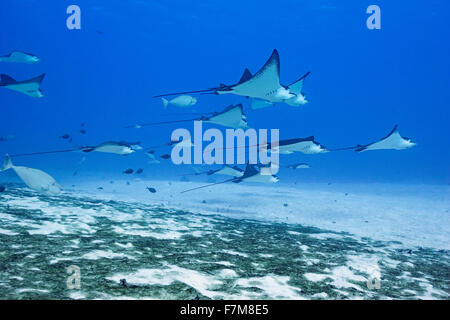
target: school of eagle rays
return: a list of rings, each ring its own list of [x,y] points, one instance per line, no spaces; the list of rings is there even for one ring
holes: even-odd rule
[[[222,83],[218,86],[205,89],[155,95],[154,98],[161,98],[164,108],[171,106],[183,108],[195,105],[199,99],[191,95],[212,94],[218,96],[226,94],[231,94],[245,97],[250,99],[250,109],[255,110],[271,107],[276,103],[282,103],[295,107],[299,107],[309,103],[303,90],[304,84],[310,72],[306,72],[293,82],[288,85],[280,84],[280,59],[278,51],[275,49],[265,64],[254,74],[246,68],[239,81],[231,86]],[[139,152],[145,152],[154,164],[160,163],[156,156],[154,149],[165,146],[193,147],[192,143],[181,140],[150,148],[142,148],[139,142],[115,141],[106,141],[96,145],[89,145],[63,150],[49,150],[9,155],[5,155],[5,159],[0,171],[13,170],[22,181],[30,188],[38,192],[46,194],[56,194],[61,191],[61,187],[50,174],[36,168],[17,166],[15,158],[66,152],[81,152],[87,154],[93,152],[111,153],[124,156]],[[329,148],[315,140],[315,136],[303,137],[292,137],[288,139],[280,139],[278,144],[273,145],[269,142],[261,143],[252,147],[262,148],[269,152],[287,155],[297,152],[307,154],[315,154],[351,150],[358,152],[378,150],[403,150],[413,147],[415,143],[400,134],[396,124],[393,129],[384,137],[376,141],[368,143],[358,143],[349,147]],[[242,104],[228,106],[221,110],[214,110],[194,118],[169,121],[132,124],[124,127],[134,130],[149,126],[168,125],[177,123],[199,121],[223,127],[238,129],[250,128]],[[235,166],[225,165],[220,169],[193,173],[197,175],[223,175],[231,177],[218,183],[234,182],[236,183],[247,182],[273,183],[279,180],[277,176],[268,174],[262,170],[264,166],[248,162],[244,169]],[[40,98],[44,97],[41,84],[45,77],[45,73],[32,78],[17,81],[11,75],[0,74],[0,87],[18,92],[34,98]],[[30,53],[15,51],[0,57],[0,63],[19,63],[34,64],[39,63],[40,58]],[[307,163],[295,163],[283,167],[293,169],[306,169],[310,167]],[[183,191],[186,192],[218,184],[215,183]],[[161,159],[169,159],[170,155],[161,155]],[[69,135],[61,137],[69,139]]]

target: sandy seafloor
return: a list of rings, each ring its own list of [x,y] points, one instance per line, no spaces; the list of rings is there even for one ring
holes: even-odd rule
[[[312,184],[282,185],[225,184],[184,194],[180,191],[203,184],[192,182],[145,181],[135,180],[128,185],[125,180],[112,183],[96,182],[79,184],[57,196],[41,195],[15,184],[9,184],[5,192],[0,193],[0,299],[7,299],[450,299],[450,186],[369,184]],[[67,289],[67,268],[71,264],[81,269],[81,290]],[[153,194],[146,190],[146,185],[158,191]]]

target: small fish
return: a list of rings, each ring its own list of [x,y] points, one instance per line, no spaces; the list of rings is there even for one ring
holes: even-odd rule
[[[194,147],[194,143],[193,145],[190,139],[189,140],[173,141],[169,143],[170,146],[174,145],[176,147],[180,148],[184,147],[185,148],[189,148]]]
[[[143,173],[144,169],[140,168],[138,169],[137,169],[135,173],[138,174],[139,174]]]
[[[27,186],[35,191],[40,192],[46,194],[57,194],[61,192],[61,188],[59,184],[55,181],[53,177],[42,171],[37,169],[13,165],[12,161],[8,155],[6,155],[4,163],[2,167],[0,168],[0,172],[5,170],[12,169]]]
[[[194,105],[197,103],[197,99],[193,97],[186,95],[182,95],[170,100],[170,101],[164,98],[162,98],[164,108],[167,108],[168,105],[171,104],[177,107],[189,107]]]
[[[135,171],[132,169],[128,169],[124,171],[123,170],[123,174],[131,174]]]
[[[310,168],[309,164],[305,163],[300,163],[296,164],[286,166],[294,170],[299,169],[306,169]]]
[[[103,190],[103,187],[99,187],[96,189],[100,190]]]
[[[147,190],[152,193],[156,193],[156,189],[151,187],[147,187]]]
[[[160,156],[162,159],[166,159],[166,160],[171,158],[172,157],[168,154],[165,154]]]
[[[132,150],[136,151],[141,150],[143,149],[141,145],[140,146],[140,142],[133,142],[129,143],[127,142],[123,142],[121,143],[128,144],[129,144],[132,149]]]
[[[149,164],[156,164],[160,163],[160,161],[156,159],[154,154],[154,150],[151,150],[146,153],[147,155],[150,159]]]
[[[8,141],[14,139],[14,136],[12,135],[6,135],[8,136],[0,137],[0,142]]]
[[[80,132],[78,133],[85,134],[87,133],[87,131],[83,129],[78,131]]]
[[[17,51],[14,51],[9,54],[4,56],[0,56],[0,61],[2,62],[15,63],[19,63],[34,64],[39,62],[40,61],[39,57],[29,53]]]
[[[0,186],[0,192],[4,192],[6,189],[6,187],[2,186]]]
[[[62,139],[69,139],[70,137],[70,135],[69,134],[65,134],[59,137]]]

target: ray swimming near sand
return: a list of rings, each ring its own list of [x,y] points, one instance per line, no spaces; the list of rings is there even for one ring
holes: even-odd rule
[[[244,182],[248,182],[271,183],[275,183],[279,181],[279,179],[277,176],[269,174],[263,174],[259,169],[257,165],[251,164],[247,164],[246,168],[242,175],[238,176],[234,176],[233,178],[227,180],[206,185],[186,190],[182,191],[181,193],[191,192],[192,191],[212,186],[229,182],[239,183]]]
[[[208,176],[213,175],[225,175],[235,177],[242,177],[244,174],[244,170],[243,170],[236,166],[233,166],[224,164],[221,168],[213,170],[203,171],[198,171],[194,173],[187,174],[183,174],[180,176],[189,176],[208,175]]]

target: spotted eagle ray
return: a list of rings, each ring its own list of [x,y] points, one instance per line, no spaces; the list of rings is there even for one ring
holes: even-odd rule
[[[278,145],[268,142],[263,142],[256,145],[244,146],[246,149],[255,147],[263,150],[267,150],[271,152],[277,152],[281,154],[291,154],[296,152],[300,152],[306,154],[313,154],[326,153],[331,151],[321,144],[315,140],[315,136],[311,136],[304,138],[296,138],[281,140],[278,141]],[[233,147],[236,148],[243,148],[238,146]]]
[[[13,157],[18,157],[38,155],[59,153],[74,152],[78,151],[87,153],[92,152],[96,152],[109,153],[121,155],[128,155],[142,149],[139,142],[132,142],[118,141],[120,142],[112,141],[108,141],[95,146],[85,146],[69,149],[58,150],[52,151],[48,151],[28,153],[16,154],[10,156]]]
[[[115,142],[117,141],[108,141],[92,147],[87,146],[81,148],[81,151],[86,152],[93,152],[91,151],[98,152],[109,153],[121,155],[128,155],[143,148],[139,146],[139,142],[135,142],[131,143],[123,141]]]
[[[230,179],[223,181],[202,186],[186,190],[180,193],[184,193],[204,188],[212,186],[229,182],[239,183],[244,182],[248,182],[271,183],[275,183],[279,181],[279,178],[275,175],[268,175],[262,174],[257,165],[251,164],[247,164],[245,171],[241,177],[234,177]]]
[[[44,96],[40,87],[42,81],[45,76],[45,73],[37,77],[28,80],[18,81],[15,80],[11,77],[5,74],[0,74],[0,87],[2,87],[22,93],[29,96],[34,97],[40,98]]]
[[[402,150],[410,148],[416,145],[416,143],[412,142],[410,138],[402,137],[398,130],[398,125],[395,125],[394,127],[387,136],[375,142],[363,145],[359,144],[355,146],[339,148],[329,149],[329,151],[334,151],[355,150],[356,152],[360,152],[374,150]]]
[[[287,86],[280,84],[280,60],[278,52],[275,48],[271,56],[259,71],[253,75],[247,68],[241,77],[239,82],[233,85],[220,84],[220,86],[201,90],[164,94],[155,96],[155,98],[168,96],[195,93],[213,93],[218,95],[225,94],[231,94],[264,100],[271,103],[278,102],[285,102],[291,105],[301,105],[307,102],[305,97],[302,92],[303,82],[310,72],[307,73],[294,82]]]
[[[181,176],[198,175],[200,175],[205,174],[209,176],[212,175],[223,175],[235,177],[242,177],[244,174],[244,170],[243,170],[236,166],[232,166],[224,164],[221,168],[213,170],[204,171],[200,171],[190,174],[185,174]]]
[[[363,145],[359,145],[355,147],[355,151],[358,152],[373,150],[401,150],[410,148],[416,145],[416,143],[412,142],[410,138],[402,137],[398,130],[398,125],[395,125],[389,134],[385,137],[375,142],[369,144]]]
[[[206,123],[209,123],[237,129],[240,128],[244,129],[248,127],[247,119],[244,113],[242,104],[235,105],[231,105],[220,112],[209,113],[209,116],[204,115],[198,118],[168,121],[159,122],[145,123],[134,125],[127,126],[124,128],[134,128],[138,129],[145,126],[152,126],[170,124],[186,122],[197,121],[202,121]]]

